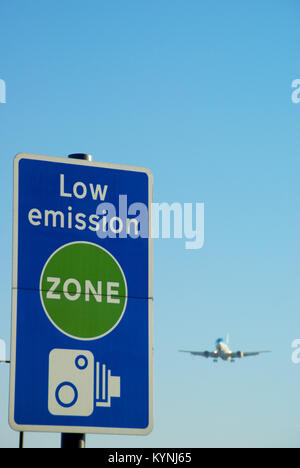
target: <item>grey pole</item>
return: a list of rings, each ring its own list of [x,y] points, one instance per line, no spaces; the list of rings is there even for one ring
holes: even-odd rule
[[[83,153],[76,153],[68,155],[68,158],[77,159],[81,160],[92,161],[92,155]]]
[[[78,433],[62,433],[61,436],[61,448],[66,449],[64,448],[70,449],[85,448],[85,434]]]
[[[24,432],[20,432],[19,435],[19,448],[23,448],[24,444]],[[9,364],[12,362],[9,360],[0,360],[0,363],[5,363]]]
[[[20,432],[19,437],[19,449],[23,449],[24,447],[24,432]]]
[[[69,449],[78,448],[85,448],[85,434],[77,433],[62,433],[61,436],[61,448],[71,448]],[[72,154],[68,155],[68,158],[88,161],[92,161],[92,155],[83,153],[74,153],[76,154]]]

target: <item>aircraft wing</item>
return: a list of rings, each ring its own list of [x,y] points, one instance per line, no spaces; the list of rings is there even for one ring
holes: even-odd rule
[[[218,352],[214,351],[215,352],[203,351],[205,352],[199,351],[193,351],[183,350],[179,350],[179,352],[182,352],[189,353],[196,356],[201,356],[207,358],[217,358],[218,356]]]
[[[233,352],[231,355],[232,358],[239,358],[246,357],[257,356],[263,353],[269,353],[272,351],[259,351],[255,352]]]

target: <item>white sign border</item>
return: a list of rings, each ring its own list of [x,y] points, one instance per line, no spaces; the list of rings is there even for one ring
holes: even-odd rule
[[[151,235],[152,217],[153,187],[153,177],[152,172],[148,169],[143,167],[74,159],[54,156],[46,156],[27,153],[18,153],[14,159],[14,180],[13,203],[13,259],[12,282],[12,311],[11,334],[11,353],[10,376],[9,415],[9,423],[11,428],[16,431],[69,433],[131,435],[147,435],[151,433],[153,429],[153,240]],[[43,161],[103,168],[145,173],[148,177],[149,228],[148,247],[148,277],[149,281],[148,288],[149,295],[148,300],[148,337],[149,347],[148,351],[149,361],[148,365],[149,373],[148,372],[149,380],[148,384],[149,396],[148,406],[149,416],[148,426],[145,428],[124,428],[73,426],[21,425],[15,422],[14,415],[15,389],[16,353],[17,300],[18,284],[17,286],[18,268],[18,217],[19,195],[19,163],[22,159]]]

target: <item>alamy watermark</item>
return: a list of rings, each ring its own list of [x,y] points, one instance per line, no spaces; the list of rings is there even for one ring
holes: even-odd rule
[[[107,201],[111,188],[107,185],[88,183],[77,181],[67,186],[64,173],[59,175],[59,196],[70,200],[69,207],[66,203],[64,210],[47,209],[43,210],[33,207],[27,213],[29,223],[37,228],[41,226],[48,228],[63,229],[69,229],[81,231],[92,231],[101,239],[109,238],[154,239],[184,239],[186,250],[200,250],[204,244],[204,202],[184,203],[175,202],[171,204],[166,202],[145,204],[141,202],[129,202],[126,194],[120,194],[114,203]],[[82,200],[89,196],[93,201],[98,201],[95,212],[79,212],[74,210],[71,201],[73,197]]]
[[[291,346],[294,350],[291,357],[293,363],[295,364],[299,364],[300,362],[300,339],[296,339],[292,342]]]
[[[296,104],[300,103],[300,79],[296,79],[292,81],[292,85],[293,91],[291,95],[291,99],[294,104]]]
[[[171,204],[165,202],[161,203],[152,203],[150,207],[151,212],[152,224],[151,231],[149,228],[149,213],[146,205],[138,202],[127,205],[127,195],[119,195],[119,201],[118,214],[115,206],[111,203],[105,202],[99,204],[96,211],[98,218],[96,234],[100,238],[125,238],[130,237],[134,239],[140,238],[165,239],[185,239],[185,248],[188,250],[197,250],[202,248],[204,244],[204,203],[181,203],[175,202]]]
[[[2,79],[0,79],[0,104],[5,104],[6,102],[6,84],[4,80]]]

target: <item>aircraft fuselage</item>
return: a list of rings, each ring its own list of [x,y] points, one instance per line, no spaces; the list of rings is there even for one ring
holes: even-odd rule
[[[225,361],[229,361],[231,360],[231,356],[230,356],[232,353],[227,344],[223,342],[219,342],[216,346],[216,349],[218,353],[218,357]]]

